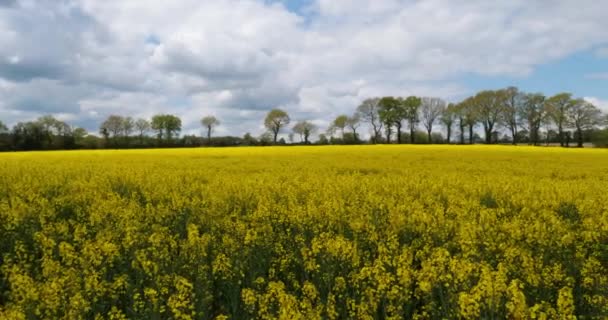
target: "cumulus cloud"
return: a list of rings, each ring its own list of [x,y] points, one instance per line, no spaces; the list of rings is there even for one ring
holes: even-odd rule
[[[594,97],[585,97],[584,99],[589,102],[591,103],[603,111],[603,112],[608,113],[608,100],[604,100]]]
[[[147,117],[157,112],[170,112],[182,117],[186,133],[200,133],[199,119],[206,114],[214,114],[223,120],[218,134],[261,133],[264,111],[276,107],[286,108],[294,120],[311,120],[322,125],[338,114],[352,112],[360,101],[370,96],[391,95],[431,95],[454,100],[471,93],[472,89],[457,83],[460,75],[471,74],[486,76],[527,76],[538,65],[559,59],[579,51],[601,47],[607,43],[608,3],[586,0],[575,2],[565,0],[545,1],[423,0],[312,0],[297,12],[288,11],[284,1],[253,0],[177,1],[61,0],[57,1],[24,0],[0,2],[0,58],[0,115],[7,122],[23,120],[48,113],[56,114],[95,131],[98,122],[111,113]]]

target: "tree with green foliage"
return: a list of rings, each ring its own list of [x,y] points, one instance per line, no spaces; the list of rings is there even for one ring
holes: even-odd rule
[[[243,145],[248,146],[254,146],[258,144],[258,140],[254,137],[248,132],[243,136]]]
[[[318,140],[317,144],[324,145],[330,144],[329,143],[329,141],[326,135],[324,134],[319,134],[318,139]]]
[[[605,129],[597,130],[593,131],[592,138],[591,136],[591,141],[595,147],[597,147],[608,148],[608,128],[603,128]]]
[[[46,135],[45,142],[42,148],[45,149],[71,149],[75,147],[74,138],[71,126],[63,121],[57,119],[51,115],[46,115],[38,118],[35,122],[39,124],[43,129]]]
[[[18,122],[13,128],[11,133],[12,139],[12,145],[18,150],[43,150],[49,143],[50,135],[45,126],[41,123],[37,121],[31,121],[29,122]]]
[[[525,100],[525,94],[519,91],[518,87],[509,87],[503,90],[505,96],[505,104],[503,110],[502,117],[502,121],[501,121],[510,132],[512,140],[512,144],[515,145],[518,143],[518,131],[521,123],[520,112],[519,112],[523,107]]]
[[[583,147],[583,131],[586,130],[591,129],[596,125],[600,124],[602,113],[598,108],[591,103],[582,99],[575,99],[568,111],[568,124],[575,128],[577,136],[577,147]]]
[[[345,128],[348,126],[348,121],[349,119],[347,115],[338,115],[333,121],[330,127],[332,129],[329,131],[340,130],[341,132],[342,139],[344,139]]]
[[[380,101],[380,107],[378,112],[379,118],[383,124],[386,132],[386,139],[388,144],[391,144],[392,128],[397,122],[401,123],[400,114],[401,103],[398,98],[390,97],[383,97]],[[401,127],[399,124],[399,128]]]
[[[10,140],[9,128],[1,121],[0,122],[0,151],[5,150],[9,150],[11,145]]]
[[[469,97],[461,102],[458,106],[458,111],[462,119],[461,124],[461,128],[464,127],[468,127],[468,132],[469,144],[473,144],[475,139],[474,132],[474,128],[478,122],[478,114],[475,106],[474,97]],[[464,143],[463,136],[461,132],[461,142]]]
[[[445,126],[446,130],[446,139],[447,145],[451,143],[452,130],[453,126],[456,121],[457,117],[456,105],[452,103],[450,103],[442,112],[440,116],[440,122]]]
[[[393,114],[394,118],[394,123],[397,133],[397,143],[400,144],[402,143],[402,135],[403,137],[402,131],[404,122],[408,117],[408,108],[405,103],[405,99],[399,97],[397,99],[397,103],[394,108]]]
[[[274,109],[269,111],[264,121],[264,126],[272,132],[273,136],[273,143],[276,144],[278,135],[281,129],[286,126],[290,123],[290,118],[288,114],[284,111],[280,109]]]
[[[172,140],[175,135],[178,135],[181,130],[182,123],[180,118],[176,116],[168,114],[159,114],[152,117],[151,128],[156,131],[159,142],[163,140],[163,137],[168,143]]]
[[[419,110],[422,103],[421,98],[414,96],[410,96],[402,100],[402,106],[405,117],[405,119],[408,123],[409,128],[410,132],[410,143],[415,143],[416,137],[415,133],[419,122]]]
[[[476,94],[471,101],[475,112],[477,116],[478,121],[482,123],[485,135],[485,143],[490,144],[494,143],[492,137],[495,127],[501,122],[501,118],[505,107],[506,95],[504,90],[499,90],[495,91],[491,90],[485,90]]]
[[[466,128],[467,124],[465,120],[465,110],[462,102],[455,105],[454,110],[458,124],[459,134],[459,144],[465,144],[465,136]]]
[[[519,118],[522,119],[523,124],[527,129],[529,133],[530,144],[538,145],[540,141],[540,128],[547,118],[546,97],[540,93],[530,93],[523,96],[521,104],[518,109]]]
[[[357,130],[360,125],[360,121],[359,114],[355,113],[353,116],[349,117],[348,118],[346,122],[347,127],[352,131],[353,138],[355,143],[359,141]]]
[[[207,140],[210,145],[211,141],[211,134],[214,128],[220,125],[220,121],[214,116],[207,116],[203,118],[202,117],[201,122],[202,126],[206,129],[207,136]]]
[[[78,127],[73,130],[73,134],[76,145],[78,145],[79,147],[83,147],[82,146],[84,139],[88,134],[87,130],[83,128],[79,127]]]
[[[118,115],[109,115],[100,126],[100,133],[109,140],[111,136],[112,145],[115,147],[119,147],[121,143],[119,141],[121,137],[126,137],[132,132],[133,128],[133,120],[129,117],[125,117]]]
[[[268,131],[266,131],[260,135],[258,139],[261,145],[265,146],[270,145],[273,143],[273,133]]]
[[[565,137],[564,133],[569,121],[568,117],[571,110],[577,102],[572,98],[572,94],[568,93],[559,93],[547,99],[546,104],[548,117],[550,118],[557,127],[558,131],[558,137],[561,147],[565,146]]]
[[[115,140],[120,136],[123,131],[123,127],[124,119],[122,116],[116,115],[110,115],[104,120],[100,126],[100,134],[105,132]]]
[[[309,137],[317,130],[317,126],[312,123],[308,121],[301,121],[297,123],[293,127],[292,131],[300,136],[301,143],[302,142],[306,144],[309,144]]]

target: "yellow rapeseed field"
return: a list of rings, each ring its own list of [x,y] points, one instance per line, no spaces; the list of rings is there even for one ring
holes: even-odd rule
[[[604,319],[608,317],[608,151],[496,146],[393,146],[290,147],[0,153],[0,319],[346,319],[449,319],[474,318],[497,319]]]

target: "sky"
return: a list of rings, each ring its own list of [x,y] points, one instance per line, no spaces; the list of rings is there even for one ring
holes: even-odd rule
[[[608,1],[586,0],[296,0],[54,0],[0,0],[0,121],[10,125],[48,114],[96,133],[101,122],[110,114],[148,118],[157,113],[172,113],[182,118],[183,134],[202,134],[200,120],[203,116],[214,115],[222,121],[215,134],[241,136],[247,132],[258,135],[264,132],[263,119],[268,109],[281,108],[290,114],[292,121],[309,120],[324,129],[336,115],[351,114],[364,99],[377,96],[435,96],[454,103],[480,90],[501,88],[513,85],[527,92],[542,92],[548,95],[566,91],[587,99],[608,112]]]

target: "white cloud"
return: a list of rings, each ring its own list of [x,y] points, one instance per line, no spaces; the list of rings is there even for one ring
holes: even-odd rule
[[[603,111],[603,112],[608,113],[608,100],[605,100],[599,99],[595,97],[584,97],[585,100],[591,103]]]
[[[310,119],[321,125],[339,113],[351,113],[365,97],[385,95],[433,95],[448,99],[457,99],[471,92],[456,81],[463,74],[525,76],[541,64],[608,43],[607,3],[588,0],[523,1],[445,0],[313,0],[304,17],[289,11],[280,3],[260,0],[172,1],[67,0],[59,3],[40,0],[0,9],[0,105],[0,115],[18,121],[50,112],[92,129],[108,114],[119,113],[135,116],[149,116],[156,112],[170,112],[181,116],[187,132],[201,133],[198,122],[204,114],[215,114],[223,121],[217,133],[260,133],[264,111],[276,107],[286,108],[295,120]],[[603,73],[591,76],[603,78]]]

